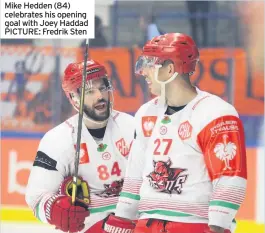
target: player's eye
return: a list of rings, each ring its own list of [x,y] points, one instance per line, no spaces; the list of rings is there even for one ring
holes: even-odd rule
[[[88,94],[92,94],[96,91],[94,89],[90,88],[86,90],[86,93]]]
[[[101,92],[105,92],[108,91],[108,88],[105,86],[103,86],[99,88],[100,93]]]

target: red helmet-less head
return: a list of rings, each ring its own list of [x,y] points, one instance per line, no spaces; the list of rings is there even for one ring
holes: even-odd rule
[[[143,68],[152,66],[157,65],[162,65],[167,60],[171,60],[174,64],[175,71],[179,74],[184,74],[194,72],[196,65],[199,60],[199,52],[197,47],[195,43],[191,37],[184,34],[178,33],[169,33],[163,35],[157,36],[152,39],[145,44],[142,51],[142,55],[139,58],[136,64],[136,70],[135,68],[136,74],[142,75]]]

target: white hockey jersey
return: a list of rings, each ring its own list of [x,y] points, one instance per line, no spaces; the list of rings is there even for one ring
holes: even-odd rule
[[[90,209],[90,215],[85,222],[86,225],[84,231],[99,221],[106,217],[109,213],[114,212],[122,185],[129,152],[135,129],[134,118],[127,114],[116,111],[113,111],[107,125],[104,137],[100,145],[93,139],[83,122],[82,131],[80,153],[79,175],[88,182],[90,189],[90,196],[91,200]],[[66,177],[73,175],[74,171],[75,147],[77,136],[78,113],[77,114],[56,127],[47,132],[40,142],[37,155],[32,168],[27,187],[26,196],[26,200],[29,206],[34,210],[35,216],[43,222],[47,222],[44,210],[44,204],[49,198],[58,192],[60,185]]]
[[[246,182],[246,156],[243,127],[235,108],[215,95],[197,89],[198,95],[181,110],[171,115],[164,115],[168,106],[159,106],[158,97],[143,105],[135,115],[137,136],[132,145],[123,187],[116,210],[117,216],[133,219],[138,215],[140,219],[154,218],[178,222],[205,223],[222,227],[233,231],[235,224],[232,223],[239,208],[245,196]]]

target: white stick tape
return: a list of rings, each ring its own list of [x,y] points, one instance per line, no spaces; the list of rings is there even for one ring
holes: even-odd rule
[[[1,38],[24,39],[75,39],[94,38],[94,28],[95,6],[95,0],[33,0],[1,0]]]

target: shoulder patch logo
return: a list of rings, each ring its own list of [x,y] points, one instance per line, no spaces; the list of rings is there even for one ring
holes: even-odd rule
[[[237,148],[236,144],[230,141],[227,141],[229,135],[225,134],[221,137],[223,138],[223,142],[221,142],[217,143],[213,150],[217,158],[224,162],[225,166],[223,169],[224,170],[232,170],[232,168],[230,165],[229,161],[233,160],[236,155]]]
[[[238,117],[234,116],[223,116],[214,120],[207,125],[198,135],[198,143],[201,148],[205,158],[205,162],[209,172],[210,179],[212,180],[224,175],[227,176],[233,176],[235,175],[243,178],[247,178],[246,159],[246,151],[245,144],[244,131],[242,123]]]
[[[191,137],[192,131],[192,125],[188,122],[190,121],[186,121],[182,123],[181,123],[179,127],[178,132],[179,137],[183,140],[185,140]]]

